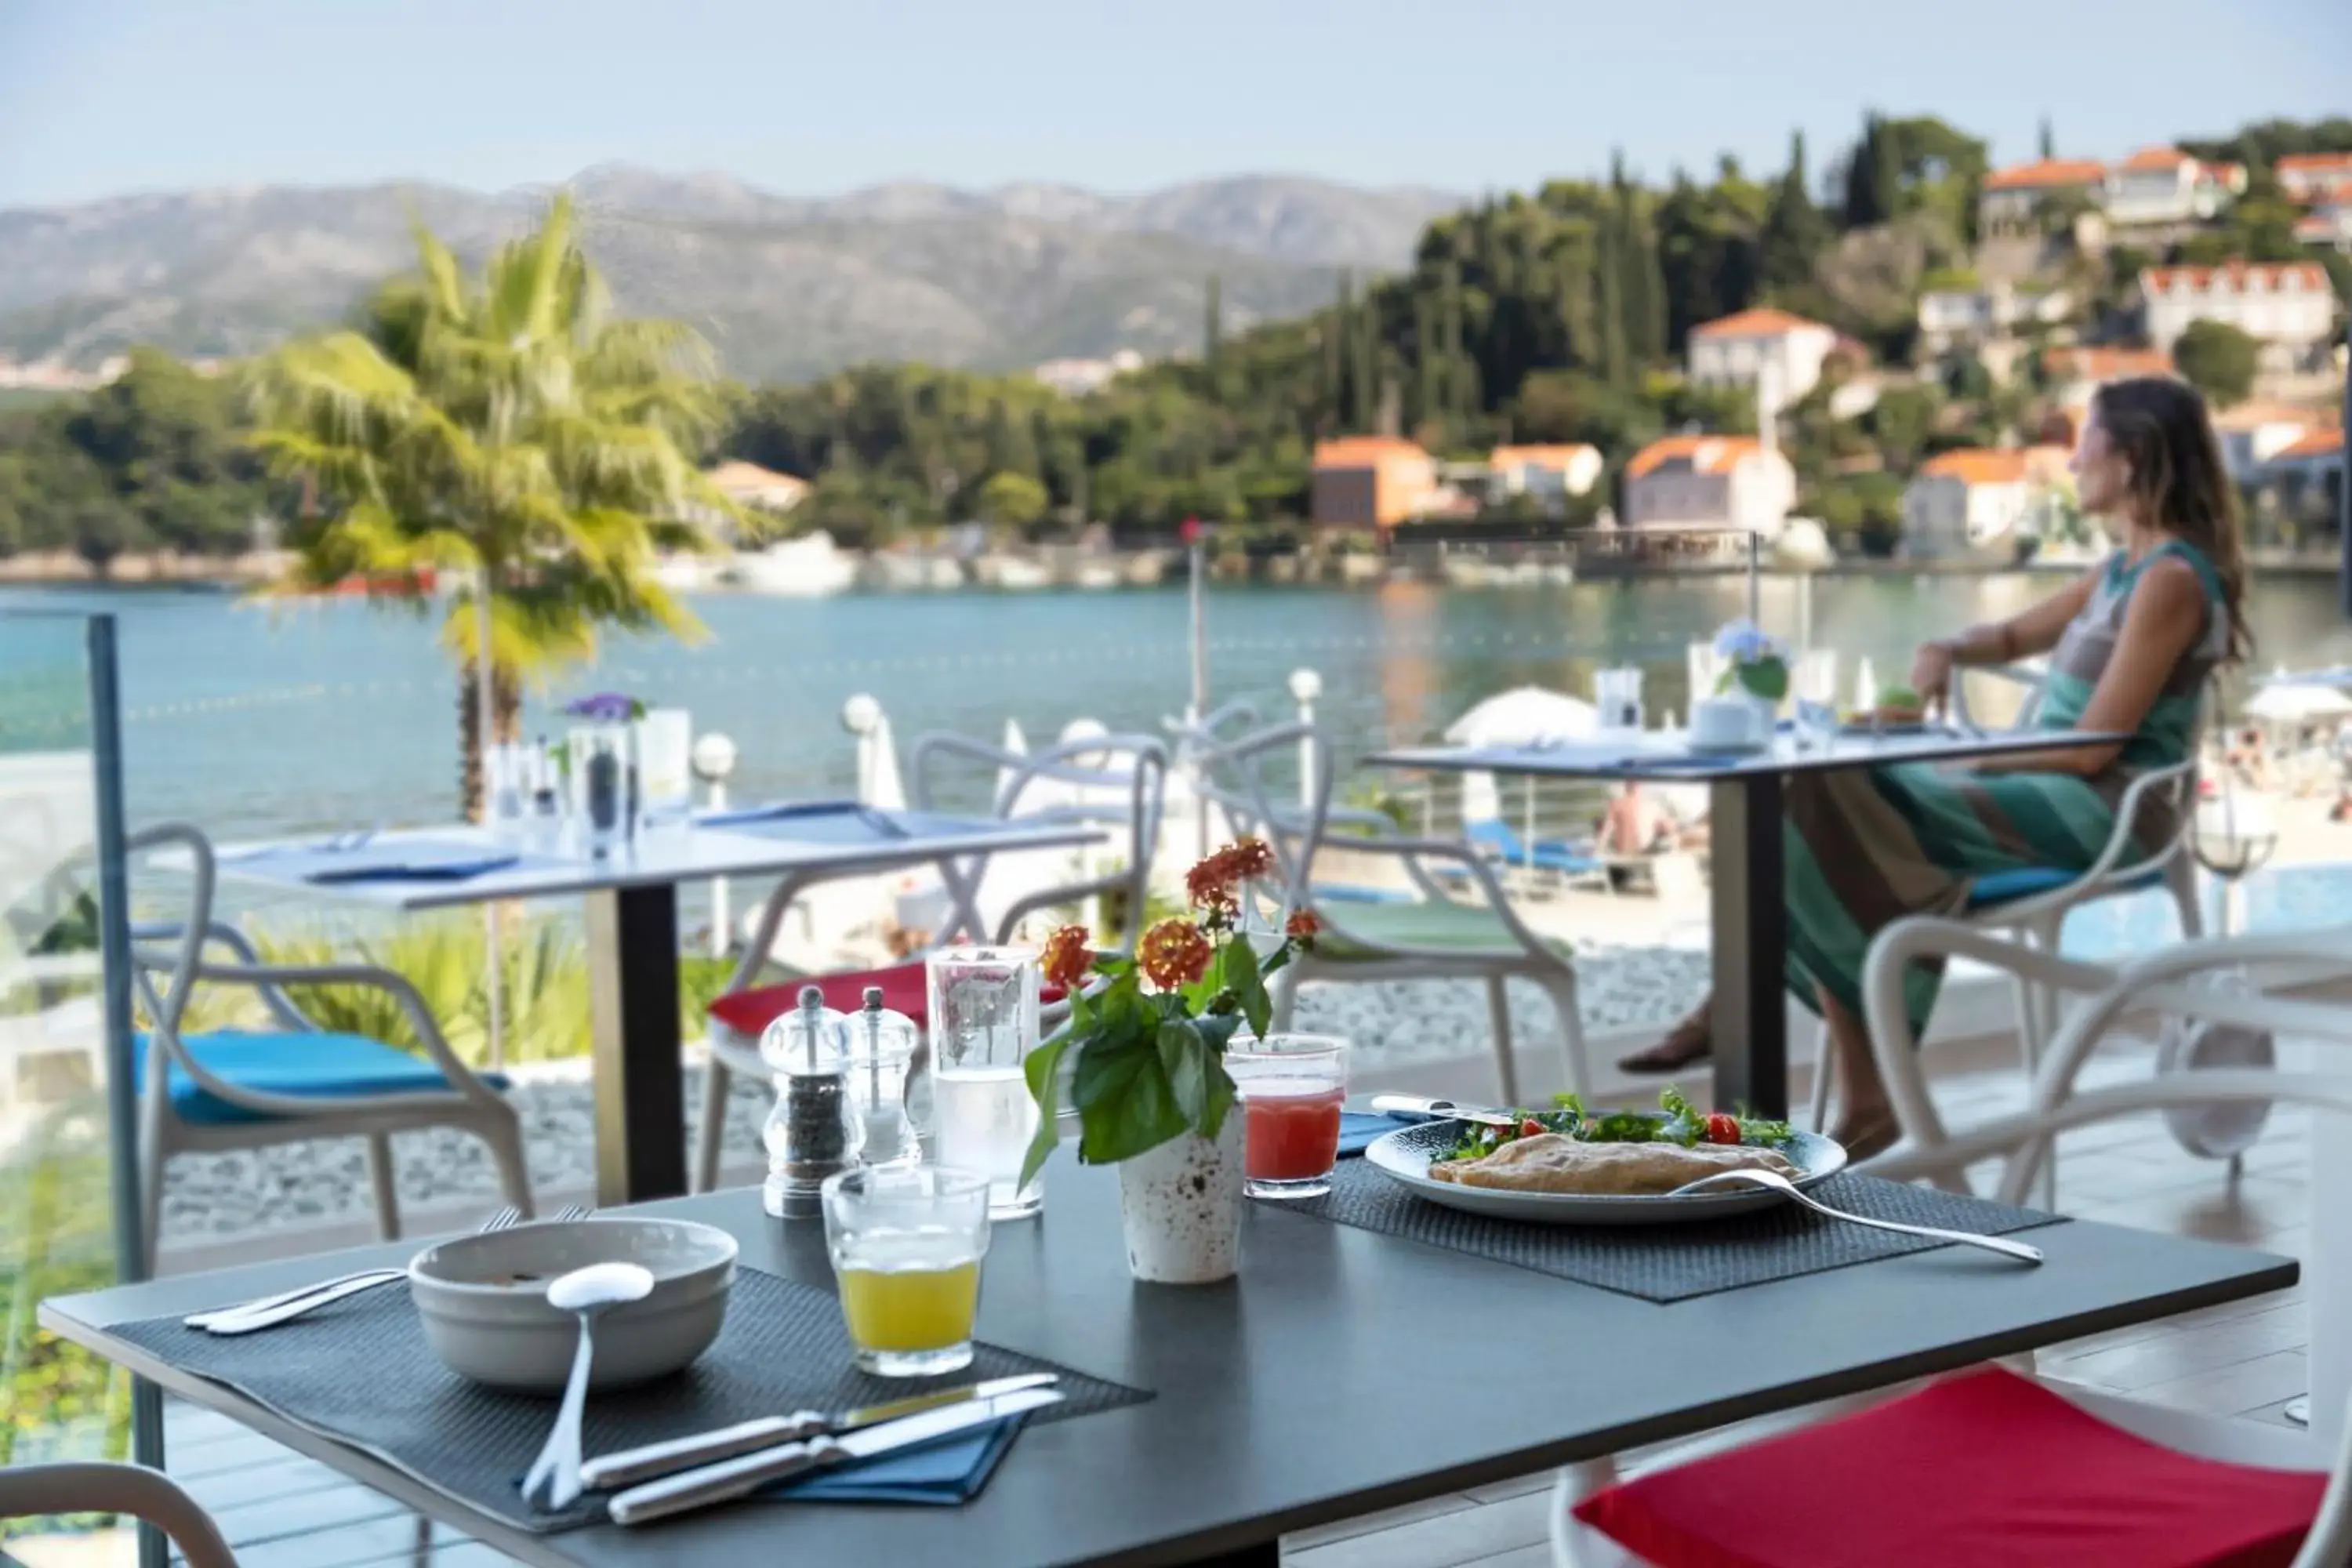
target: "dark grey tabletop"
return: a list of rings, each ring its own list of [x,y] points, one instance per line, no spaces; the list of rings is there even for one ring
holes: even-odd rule
[[[1523,775],[1713,783],[1758,775],[1821,771],[1910,762],[1963,761],[2008,753],[2113,744],[2129,737],[2107,732],[2057,731],[1976,734],[1939,730],[1885,733],[1849,732],[1806,746],[1784,731],[1769,749],[1743,754],[1696,753],[1681,736],[1645,732],[1516,745],[1402,748],[1376,752],[1364,759],[1367,765]]]
[[[2033,1232],[2049,1261],[2032,1269],[1951,1247],[1663,1306],[1252,1204],[1240,1279],[1199,1289],[1136,1286],[1126,1274],[1114,1173],[1068,1164],[1049,1170],[1044,1219],[999,1226],[984,1271],[982,1336],[1157,1392],[1150,1402],[1026,1431],[980,1500],[961,1509],[747,1504],[632,1531],[604,1526],[540,1538],[497,1527],[357,1451],[302,1431],[231,1394],[147,1360],[106,1331],[109,1324],[200,1308],[410,1254],[414,1243],[129,1287],[43,1303],[43,1325],[530,1563],[645,1568],[779,1561],[989,1568],[1186,1563],[1267,1545],[1278,1534],[2291,1284],[2293,1260],[2216,1244],[2076,1221]],[[768,1220],[750,1190],[646,1206],[727,1226],[743,1240],[745,1264],[818,1283],[829,1280],[820,1226]]]

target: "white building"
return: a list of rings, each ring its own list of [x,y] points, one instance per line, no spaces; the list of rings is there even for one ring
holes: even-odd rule
[[[1923,465],[1905,490],[1903,549],[1906,557],[1924,561],[2011,554],[2067,459],[2063,447],[2039,447],[2029,449],[1968,448],[1942,453]]]
[[[2074,308],[2074,295],[2063,289],[2022,292],[2005,281],[1978,288],[1927,290],[1921,294],[1916,319],[1923,344],[1930,353],[1941,353],[1958,346],[1976,346],[2038,326],[2054,326],[2070,319]]]
[[[2174,147],[2149,147],[2105,171],[2101,204],[2108,222],[2118,226],[2203,222],[2218,215],[2247,184],[2247,172],[2242,163],[2204,163]]]
[[[1489,502],[1499,503],[1516,496],[1527,496],[1549,506],[1564,506],[1567,498],[1587,495],[1601,475],[1605,461],[1598,447],[1584,444],[1498,446],[1490,455],[1486,474]]]
[[[2216,414],[2213,420],[2222,448],[2225,464],[2231,477],[2242,482],[2255,478],[2273,459],[2322,426],[2320,417],[2306,410],[2280,403],[2257,401],[2244,403]]]
[[[2277,159],[2273,171],[2282,190],[2290,199],[2307,204],[2335,194],[2352,183],[2352,153],[2287,154]]]
[[[2139,279],[2144,332],[2158,350],[2168,355],[2187,327],[2199,321],[2222,321],[2263,342],[2264,371],[2288,374],[2319,367],[2331,342],[2336,300],[2325,269],[2315,263],[2255,263],[2234,261],[2215,267],[2147,268]]]
[[[2083,159],[2044,159],[1989,173],[1980,183],[1979,213],[1980,228],[1987,234],[2020,233],[2036,226],[2045,206],[2071,202],[2095,208],[2103,194],[2108,169],[2101,161]]]
[[[1119,350],[1108,359],[1059,359],[1036,365],[1031,372],[1033,377],[1063,395],[1072,397],[1086,395],[1102,388],[1118,376],[1142,367],[1143,356],[1134,350]]]
[[[1688,335],[1687,360],[1689,379],[1700,385],[1753,387],[1766,382],[1773,388],[1776,407],[1800,399],[1821,380],[1823,363],[1838,343],[1833,329],[1780,310],[1758,307],[1699,325]]]
[[[2306,215],[2296,222],[2294,234],[2303,244],[2326,247],[2352,256],[2352,181],[2315,200]]]
[[[1788,459],[1753,437],[1687,435],[1664,437],[1645,447],[1626,465],[1624,488],[1625,522],[1635,527],[1706,526],[1744,528],[1770,537],[1777,534],[1794,504],[1796,478]]]

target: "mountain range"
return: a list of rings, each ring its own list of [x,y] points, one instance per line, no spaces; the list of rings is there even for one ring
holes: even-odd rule
[[[818,198],[779,195],[720,173],[675,174],[618,163],[590,168],[565,184],[582,206],[583,243],[626,312],[683,318],[712,338],[730,374],[751,381],[803,378],[856,362],[910,360],[993,370],[1132,349],[1150,356],[1194,348],[1200,341],[1207,279],[1219,279],[1226,329],[1314,309],[1331,299],[1341,269],[1390,270],[1407,264],[1424,225],[1462,198],[1425,188],[1363,189],[1303,177],[1244,174],[1118,196],[1056,184],[1012,184],[983,191],[904,182]],[[0,210],[0,357],[88,368],[142,342],[188,356],[236,356],[345,316],[370,288],[412,263],[411,221],[422,221],[470,260],[528,224],[555,187],[483,194],[444,185],[393,183],[347,187],[251,186],[121,196],[67,206]]]

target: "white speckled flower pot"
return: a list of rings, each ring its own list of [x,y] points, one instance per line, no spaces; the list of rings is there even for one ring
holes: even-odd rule
[[[1191,1132],[1118,1164],[1123,1227],[1131,1272],[1140,1281],[1172,1284],[1208,1284],[1233,1277],[1237,1267],[1239,1223],[1244,1177],[1245,1119],[1236,1104],[1213,1142]]]

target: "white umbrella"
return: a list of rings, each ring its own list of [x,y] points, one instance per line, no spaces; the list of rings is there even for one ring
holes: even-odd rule
[[[1873,661],[1866,656],[1858,660],[1855,678],[1854,706],[1857,710],[1866,712],[1873,710],[1877,707],[1879,689]]]
[[[2273,722],[2297,723],[2352,716],[2352,699],[2332,687],[2315,685],[2275,684],[2263,687],[2246,702],[2242,710],[2246,717]]]
[[[1444,738],[1454,744],[1475,746],[1524,744],[1542,741],[1589,737],[1597,732],[1599,716],[1594,705],[1571,696],[1535,686],[1525,686],[1489,698],[1474,706],[1444,731]]]
[[[904,810],[908,801],[897,759],[891,728],[887,716],[879,716],[865,742],[860,795],[861,805],[886,810]]]
[[[1007,718],[1001,743],[1002,751],[1016,756],[1027,755],[1025,738],[1016,719]],[[1016,774],[1017,769],[1008,766],[1000,769],[996,784],[996,797],[1001,803]]]

